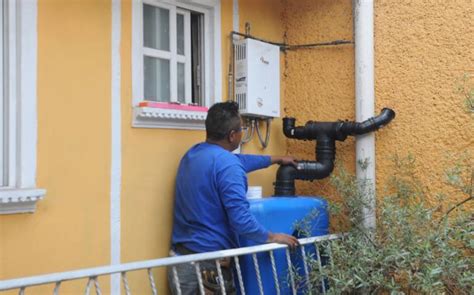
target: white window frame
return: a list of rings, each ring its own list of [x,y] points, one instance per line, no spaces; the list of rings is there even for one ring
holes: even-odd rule
[[[205,106],[209,107],[215,102],[220,100],[222,94],[221,61],[221,33],[220,0],[135,0],[132,5],[132,104],[133,110],[132,126],[142,128],[196,129],[201,130],[205,129],[204,122],[208,112],[191,111],[145,107],[139,107],[139,103],[144,101],[143,58],[144,53],[143,42],[143,3],[160,7],[169,7],[182,8],[188,10],[200,12],[204,15],[204,59],[203,63],[204,67],[204,98]],[[189,75],[187,83],[186,96],[187,103],[191,101],[190,62],[189,67],[186,71]],[[170,40],[170,46],[176,46],[176,38]],[[176,72],[171,71],[171,79],[176,79]],[[171,94],[172,100],[176,99],[176,95]]]
[[[36,208],[36,202],[44,197],[46,191],[36,187],[36,159],[37,137],[37,115],[36,110],[37,90],[37,0],[26,1],[5,0],[8,4],[8,23],[5,29],[8,33],[8,70],[6,74],[8,94],[4,92],[8,108],[4,110],[8,116],[6,123],[8,151],[8,165],[4,172],[8,175],[8,182],[0,187],[0,214],[5,214],[34,212]]]
[[[191,48],[190,39],[191,35],[190,30],[190,12],[176,7],[176,6],[165,5],[161,4],[154,4],[151,6],[167,9],[170,13],[169,23],[170,33],[170,51],[165,51],[158,49],[150,48],[143,46],[143,56],[146,56],[169,61],[170,63],[170,96],[169,98],[170,102],[178,102],[178,95],[177,67],[177,63],[181,63],[185,65],[185,103],[191,103]],[[183,15],[184,19],[184,56],[177,53],[177,31],[176,22],[178,14]],[[145,0],[143,4],[152,4]],[[142,67],[143,65],[143,59],[142,62]]]

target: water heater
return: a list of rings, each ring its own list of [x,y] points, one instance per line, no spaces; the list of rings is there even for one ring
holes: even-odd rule
[[[274,45],[251,39],[243,39],[234,42],[234,57],[235,71],[234,76],[235,94],[235,98],[239,105],[239,110],[241,114],[245,116],[262,117],[280,117],[280,55],[279,46]]]

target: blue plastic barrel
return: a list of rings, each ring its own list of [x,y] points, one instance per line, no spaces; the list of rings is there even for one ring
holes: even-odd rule
[[[311,197],[298,196],[294,197],[273,197],[254,200],[249,200],[250,204],[250,209],[258,221],[268,230],[275,233],[284,233],[300,237],[325,235],[329,233],[329,218],[328,214],[327,201],[318,197]],[[269,253],[259,253],[257,256],[264,294],[277,294]],[[250,254],[240,258],[242,273],[246,294],[259,294],[260,292],[253,260]],[[285,249],[274,251],[275,260],[279,285],[281,294],[291,294],[291,288]],[[304,273],[300,248],[295,252],[290,255],[292,263],[297,269],[300,276],[304,278]],[[255,242],[241,238],[240,242],[243,247],[256,245]],[[316,251],[312,244],[311,246],[305,246],[306,255],[310,255]],[[298,293],[305,293],[305,287],[298,287]]]

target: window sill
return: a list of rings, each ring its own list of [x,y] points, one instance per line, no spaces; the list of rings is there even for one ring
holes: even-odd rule
[[[34,213],[36,209],[36,205],[37,201],[43,199],[47,191],[43,189],[0,189],[0,214]]]
[[[160,128],[177,129],[200,130],[205,130],[205,120],[207,116],[207,109],[202,107],[183,107],[179,106],[173,107],[162,107],[136,106],[138,107],[134,107],[132,126],[140,128]]]

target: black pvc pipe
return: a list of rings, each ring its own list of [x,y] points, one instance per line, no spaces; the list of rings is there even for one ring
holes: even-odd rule
[[[334,169],[335,151],[335,140],[344,141],[349,135],[351,136],[363,134],[377,130],[390,122],[395,117],[395,113],[392,109],[384,108],[379,115],[360,123],[347,121],[323,122],[308,121],[304,126],[295,126],[296,118],[283,118],[283,132],[286,137],[301,140],[316,140],[316,161],[300,161],[296,168],[292,166],[282,166],[278,169],[275,184],[275,196],[287,196],[295,194],[295,179],[306,180],[322,179],[328,177]]]
[[[395,117],[395,112],[391,109],[385,108],[381,110],[381,114],[377,116],[360,123],[354,122],[345,122],[344,121],[340,131],[348,135],[359,135],[375,131],[382,127],[386,125]]]
[[[276,181],[274,182],[274,186],[275,196],[295,196],[295,182],[297,170],[294,166],[286,165],[281,165],[277,171]]]

